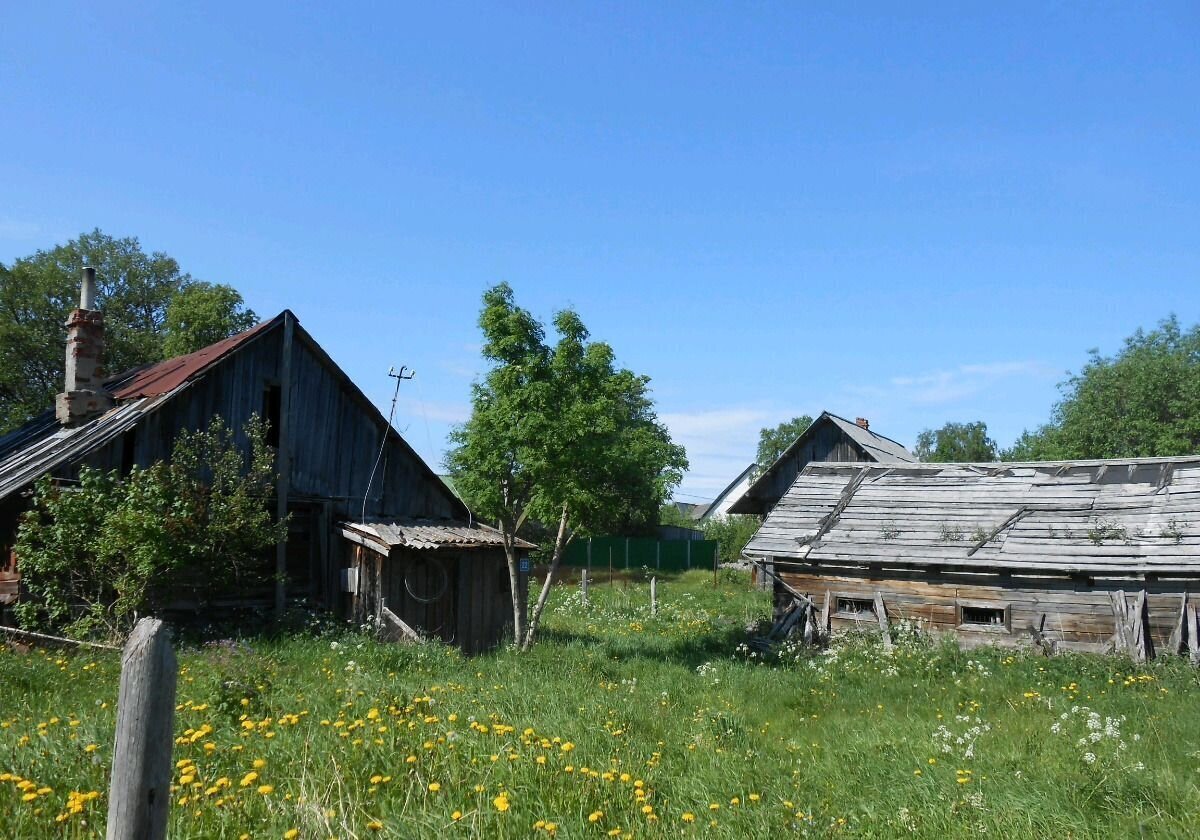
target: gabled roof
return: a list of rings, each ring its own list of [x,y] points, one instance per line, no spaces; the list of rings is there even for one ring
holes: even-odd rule
[[[734,493],[738,491],[758,467],[756,463],[751,463],[728,485],[721,491],[711,503],[704,505],[692,514],[694,519],[701,520],[707,519],[710,515],[719,510],[720,506]]]
[[[947,571],[1008,571],[1021,574],[1076,573],[1119,576],[1133,574],[1200,574],[1200,457],[1057,462],[964,464],[919,464],[809,463],[744,550],[747,554],[809,564],[835,575],[837,567],[941,568]]]
[[[269,332],[282,324],[289,311],[285,310],[275,317],[249,329],[189,354],[172,358],[124,373],[107,381],[105,387],[117,401],[139,397],[163,395],[196,378],[219,362],[256,338]]]
[[[762,471],[730,509],[734,513],[761,513],[750,500],[761,495],[761,491],[771,485],[776,474],[797,455],[800,449],[812,440],[822,426],[828,424],[835,426],[861,448],[866,455],[881,463],[901,462],[914,463],[919,460],[900,443],[824,410],[780,455],[773,463]]]
[[[417,550],[499,548],[504,546],[501,532],[484,524],[445,520],[423,519],[406,519],[401,521],[360,523],[354,522],[345,522],[340,525],[342,535],[353,541],[385,554],[393,547],[403,547]],[[517,538],[516,547],[523,550],[537,548],[533,543]]]
[[[105,388],[113,395],[116,405],[96,418],[76,426],[66,427],[58,423],[53,411],[45,412],[18,429],[0,438],[0,500],[29,486],[41,476],[64,464],[75,462],[110,442],[212,370],[223,361],[281,327],[289,317],[295,326],[295,337],[337,378],[363,410],[371,415],[381,427],[387,425],[386,418],[302,326],[290,310],[284,311],[250,329],[191,353],[125,372],[106,380]],[[471,516],[465,504],[436,474],[394,428],[388,427],[388,433],[415,461],[424,472],[427,479],[445,488],[447,497],[461,517]]]
[[[900,443],[829,412],[823,412],[821,417],[830,420],[866,451],[874,456],[878,462],[917,462],[918,458]],[[803,442],[799,439],[789,450]]]

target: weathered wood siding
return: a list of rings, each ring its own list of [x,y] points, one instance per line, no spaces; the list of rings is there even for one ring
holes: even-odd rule
[[[1164,645],[1177,623],[1182,593],[1200,591],[1197,581],[1165,580],[1145,582],[1116,579],[1045,578],[975,574],[953,575],[888,570],[875,576],[867,570],[809,571],[781,570],[780,575],[787,584],[821,604],[827,591],[831,597],[831,624],[834,629],[854,627],[861,622],[836,612],[838,597],[869,600],[881,592],[891,622],[909,618],[934,631],[954,631],[978,641],[1003,643],[1028,641],[1030,624],[1036,624],[1043,613],[1047,616],[1045,633],[1071,647],[1094,649],[1106,645],[1115,628],[1110,592],[1124,590],[1132,607],[1138,590],[1147,590],[1152,637],[1157,645]],[[1007,629],[985,629],[959,625],[959,606],[984,606],[1010,610]],[[790,598],[780,586],[777,590],[777,616]],[[873,620],[866,625],[874,628]]]
[[[468,653],[476,653],[495,647],[511,631],[512,613],[507,564],[501,549],[476,549],[435,553],[396,548],[387,557],[346,540],[340,540],[340,557],[345,567],[358,570],[358,592],[345,597],[343,609],[359,623],[380,614],[383,603],[404,622],[425,636],[456,645]]]

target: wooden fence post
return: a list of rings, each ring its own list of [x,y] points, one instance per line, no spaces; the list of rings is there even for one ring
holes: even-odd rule
[[[588,571],[586,568],[582,570],[581,583],[581,593],[583,605],[588,605],[589,601],[589,586]]]
[[[652,617],[657,615],[657,577],[652,576],[650,580],[650,591],[651,613]]]
[[[124,647],[117,712],[116,737],[110,787],[106,838],[110,840],[163,840],[166,836],[172,774],[173,724],[176,692],[177,664],[166,627],[159,620],[146,618],[139,621]]]

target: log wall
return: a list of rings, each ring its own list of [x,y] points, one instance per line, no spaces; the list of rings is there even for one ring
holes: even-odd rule
[[[912,619],[935,631],[951,631],[971,641],[1005,644],[1029,640],[1029,627],[1046,615],[1045,634],[1070,649],[1093,650],[1104,647],[1114,634],[1115,622],[1110,593],[1124,589],[1131,606],[1138,591],[1147,590],[1151,632],[1155,644],[1164,645],[1178,622],[1181,594],[1200,591],[1200,581],[1175,579],[1145,581],[1115,578],[1110,579],[943,573],[898,570],[874,571],[867,569],[807,570],[777,569],[785,583],[821,604],[827,591],[832,599],[831,626],[838,630],[864,623],[875,626],[872,615],[857,619],[836,612],[837,597],[872,600],[877,592],[882,595],[890,621]],[[960,606],[1003,608],[1009,612],[1006,628],[962,627],[958,622]],[[776,586],[777,617],[791,598],[780,585]]]

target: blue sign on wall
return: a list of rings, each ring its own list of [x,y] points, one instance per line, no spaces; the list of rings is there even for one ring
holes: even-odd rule
[[[531,570],[531,561],[527,558],[522,558],[519,562],[519,571],[522,573],[529,573]]]

